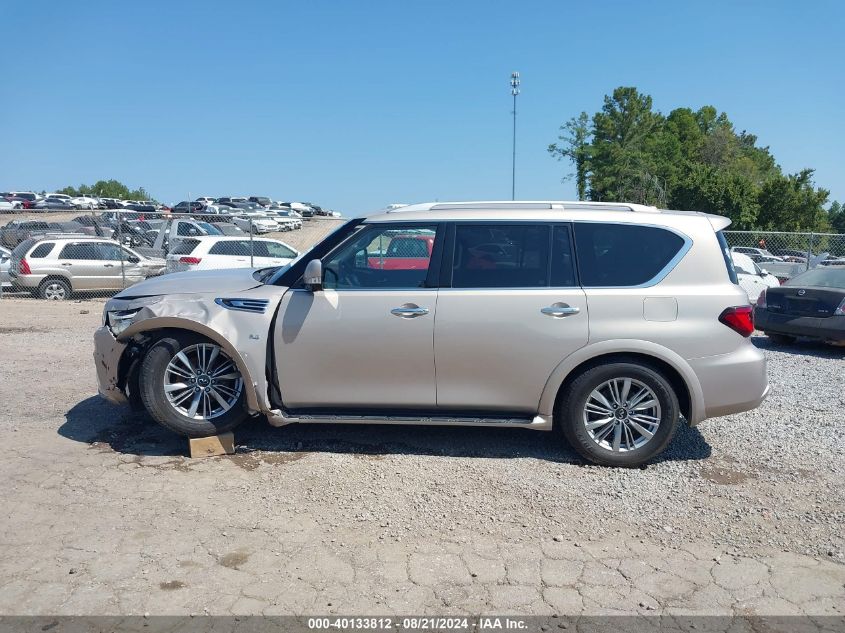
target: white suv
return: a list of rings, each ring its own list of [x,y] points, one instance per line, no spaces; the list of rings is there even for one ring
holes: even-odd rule
[[[298,251],[281,241],[268,239],[250,239],[246,237],[208,236],[183,238],[166,256],[166,272],[182,272],[192,270],[209,270],[229,268],[261,268],[286,265],[299,256]]]
[[[104,326],[95,334],[95,363],[101,394],[118,403],[131,396],[164,426],[190,437],[207,436],[230,430],[249,416],[264,415],[273,426],[297,423],[353,423],[512,427],[548,431],[557,427],[581,456],[603,465],[636,466],[654,457],[669,444],[681,419],[689,424],[758,407],[768,391],[765,358],[748,339],[754,328],[751,305],[737,280],[722,231],[731,221],[719,216],[622,204],[571,202],[478,202],[411,205],[348,222],[291,265],[269,270],[225,270],[166,275],[119,294],[105,305]]]

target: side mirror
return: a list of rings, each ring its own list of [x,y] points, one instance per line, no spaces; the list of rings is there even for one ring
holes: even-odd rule
[[[769,271],[765,269],[761,269],[760,273],[759,273],[761,277],[764,277],[769,275]]]
[[[198,235],[198,232],[196,228],[192,227],[190,229],[189,227],[188,233],[189,235],[194,236]]]
[[[130,255],[127,259],[128,262],[135,264],[140,262],[140,258],[139,257],[134,255]]]
[[[303,277],[303,282],[306,288],[312,292],[318,291],[322,289],[323,278],[322,267],[322,263],[320,259],[315,259],[308,262],[305,269]]]

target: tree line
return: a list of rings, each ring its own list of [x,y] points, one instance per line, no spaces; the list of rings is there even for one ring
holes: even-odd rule
[[[114,179],[108,180],[100,180],[90,186],[83,183],[77,187],[69,186],[59,190],[56,193],[66,194],[74,197],[87,195],[99,198],[113,198],[123,200],[153,200],[148,192],[142,187],[132,190],[122,183]]]
[[[585,111],[563,124],[557,141],[547,148],[552,157],[572,163],[573,171],[564,178],[574,178],[578,197],[595,201],[625,201],[681,210],[697,210],[725,215],[733,219],[732,228],[740,230],[760,230],[834,232],[845,233],[845,207],[836,201],[826,208],[830,191],[815,186],[812,169],[804,169],[794,174],[784,174],[767,147],[758,146],[758,137],[744,130],[738,133],[726,114],[709,105],[697,109],[678,108],[665,115],[653,109],[652,98],[633,87],[620,87],[605,97],[601,110],[590,116]]]

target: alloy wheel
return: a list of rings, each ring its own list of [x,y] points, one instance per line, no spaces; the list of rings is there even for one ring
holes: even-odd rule
[[[66,289],[63,285],[55,282],[49,282],[44,289],[44,298],[48,300],[65,300],[67,294]]]
[[[588,397],[583,410],[583,422],[589,436],[597,445],[606,450],[618,453],[632,451],[640,448],[649,442],[657,432],[661,419],[661,408],[658,398],[653,390],[641,381],[626,377],[620,377],[605,381],[593,390]]]
[[[243,387],[242,377],[234,361],[217,345],[209,343],[199,343],[184,348],[171,359],[165,370],[163,380],[164,391],[170,405],[180,414],[189,418],[200,420],[211,420],[224,414],[232,408],[239,400]]]

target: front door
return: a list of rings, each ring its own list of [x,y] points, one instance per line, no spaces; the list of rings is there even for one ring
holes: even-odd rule
[[[536,413],[541,395],[548,379],[558,364],[588,342],[588,313],[585,292],[576,284],[569,226],[540,223],[460,223],[455,226],[447,261],[451,260],[451,288],[441,288],[438,299],[435,339],[438,408],[445,410],[462,409],[481,412]]]
[[[433,337],[437,299],[435,274],[439,272],[428,248],[438,233],[438,225],[430,223],[414,224],[376,223],[364,226],[323,260],[324,289],[316,292],[294,288],[284,296],[275,328],[275,350],[282,401],[288,409],[332,409],[338,411],[374,409],[435,409],[436,393]]]

